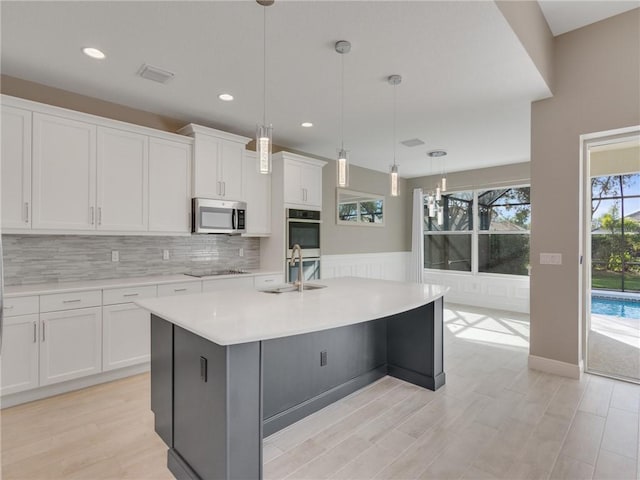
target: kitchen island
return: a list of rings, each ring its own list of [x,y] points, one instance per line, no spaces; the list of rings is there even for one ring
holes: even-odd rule
[[[137,303],[152,313],[151,338],[151,406],[155,416],[155,429],[169,447],[168,466],[178,479],[257,479],[262,477],[262,438],[310,414],[386,375],[390,375],[433,390],[444,384],[442,337],[442,297],[447,288],[441,286],[356,278],[322,280],[325,289],[275,294],[246,289],[205,294],[143,300]]]

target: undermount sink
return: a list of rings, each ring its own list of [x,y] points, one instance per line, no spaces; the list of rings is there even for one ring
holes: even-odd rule
[[[283,285],[261,290],[266,293],[278,293],[293,292],[298,291],[298,287],[293,284],[287,284]],[[319,289],[326,288],[326,285],[317,284],[309,283],[303,283],[303,290],[315,290]]]

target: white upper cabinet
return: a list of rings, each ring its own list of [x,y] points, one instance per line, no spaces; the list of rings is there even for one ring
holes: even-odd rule
[[[97,142],[97,229],[115,231],[147,231],[148,225],[148,136],[116,129],[98,127]]]
[[[191,171],[190,167],[192,154],[191,145],[157,138],[149,138],[149,231],[173,233],[186,233],[190,232],[191,193],[190,189],[191,177]]]
[[[45,114],[33,113],[33,214],[32,225],[34,229],[73,230],[90,230],[95,229],[97,214],[95,200],[96,150],[96,126],[83,122]]]
[[[313,209],[322,209],[322,169],[326,162],[284,152],[279,152],[275,158],[283,161],[284,175],[284,202],[286,207]]]
[[[193,178],[193,197],[216,198],[231,200],[244,200],[242,185],[243,158],[245,151],[245,146],[251,139],[231,134],[217,130],[192,124],[189,124],[180,130],[179,133],[194,137]]]
[[[31,222],[31,112],[24,110],[3,105],[1,120],[1,176],[2,228],[30,228]]]
[[[259,174],[256,164],[257,160],[255,152],[250,151],[246,151],[244,155],[243,164],[243,186],[244,196],[243,200],[247,203],[246,226],[246,232],[243,236],[267,236],[271,234],[271,183],[272,175]]]

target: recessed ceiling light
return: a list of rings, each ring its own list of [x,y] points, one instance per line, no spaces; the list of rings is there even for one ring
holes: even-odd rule
[[[96,48],[90,47],[84,47],[82,50],[83,53],[88,56],[95,59],[104,59],[106,56],[102,51]]]
[[[228,93],[223,93],[218,95],[218,98],[223,101],[230,101],[234,100],[234,96]]]
[[[305,128],[308,128],[313,127],[313,123],[311,122],[304,122],[300,124],[302,125],[301,126]]]

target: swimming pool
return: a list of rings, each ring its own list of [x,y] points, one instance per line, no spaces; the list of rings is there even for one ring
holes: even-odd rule
[[[630,299],[599,297],[594,295],[592,297],[591,312],[595,314],[609,315],[623,318],[640,319],[640,297],[638,300]]]

